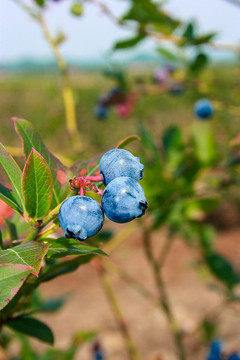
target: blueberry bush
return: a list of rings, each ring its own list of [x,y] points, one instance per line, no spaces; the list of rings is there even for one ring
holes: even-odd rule
[[[176,125],[166,126],[159,137],[153,134],[147,122],[137,122],[137,135],[130,135],[101,154],[87,160],[82,159],[82,141],[84,134],[78,130],[75,99],[68,66],[60,51],[60,46],[66,39],[65,33],[51,34],[44,18],[45,10],[55,1],[45,0],[33,0],[27,3],[16,0],[18,4],[39,24],[46,40],[52,49],[61,77],[61,88],[66,120],[66,129],[75,155],[78,160],[66,166],[48,150],[30,121],[13,117],[13,124],[23,146],[24,164],[15,161],[8,146],[0,145],[0,162],[4,173],[1,177],[0,198],[4,207],[4,225],[0,234],[0,358],[7,359],[9,345],[13,339],[19,343],[21,348],[19,355],[10,359],[35,360],[74,359],[80,346],[89,341],[93,342],[92,359],[105,360],[107,356],[96,338],[96,332],[79,332],[73,335],[68,348],[64,350],[51,348],[39,354],[28,340],[29,336],[51,345],[54,343],[54,336],[49,326],[37,318],[38,313],[58,311],[67,299],[63,297],[44,300],[39,289],[41,284],[73,271],[90,262],[97,272],[119,329],[124,339],[129,360],[138,360],[142,357],[133,339],[108,275],[112,271],[142,296],[151,301],[166,316],[175,346],[175,358],[181,360],[188,359],[187,339],[193,336],[205,347],[207,360],[239,360],[238,349],[230,354],[225,352],[218,336],[218,320],[219,306],[206,314],[195,328],[188,332],[184,330],[173,309],[163,274],[167,257],[175,241],[180,239],[188,246],[197,250],[198,258],[195,267],[198,272],[204,272],[214,284],[213,288],[221,297],[220,312],[239,301],[238,288],[240,280],[240,270],[216,250],[215,239],[216,231],[209,218],[219,206],[226,194],[237,193],[239,182],[239,156],[240,140],[238,135],[223,148],[219,144],[213,125],[214,118],[222,108],[222,102],[208,99],[208,91],[202,92],[201,73],[209,63],[207,47],[221,47],[225,49],[227,45],[215,44],[215,33],[200,34],[194,22],[185,22],[173,17],[164,10],[163,4],[148,0],[129,1],[129,9],[118,18],[104,2],[92,0],[70,2],[70,11],[73,16],[81,17],[88,3],[98,7],[105,15],[120,26],[133,29],[132,37],[119,41],[113,46],[114,51],[128,49],[150,38],[155,40],[157,53],[167,61],[165,65],[155,70],[150,83],[138,78],[130,82],[124,71],[114,70],[105,71],[105,75],[115,81],[115,86],[99,97],[96,104],[91,105],[98,120],[106,120],[110,107],[114,107],[119,117],[129,116],[146,93],[180,95],[187,89],[194,92],[192,99],[194,120],[185,133]],[[157,294],[155,299],[146,287],[133,278],[122,268],[111,262],[108,255],[136,230],[140,228],[144,253],[152,275]],[[105,217],[116,223],[130,223],[123,228],[123,235],[119,236],[104,230]],[[166,231],[166,237],[160,252],[156,253],[152,241],[153,236],[161,227]],[[133,154],[125,149],[135,140],[140,142]],[[172,42],[171,51],[165,46],[165,42]],[[228,46],[234,51],[239,49],[234,46]],[[188,57],[189,48],[193,55]]]

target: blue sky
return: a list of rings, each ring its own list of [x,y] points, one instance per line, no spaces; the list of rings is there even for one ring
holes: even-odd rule
[[[49,5],[45,11],[46,19],[52,31],[63,30],[67,36],[68,39],[62,47],[62,51],[68,59],[91,58],[103,56],[110,48],[114,41],[131,36],[130,32],[115,25],[101,13],[98,9],[91,5],[85,6],[85,15],[81,18],[75,18],[69,14],[69,8],[72,1],[68,0],[64,0],[59,3],[55,3],[49,0]],[[51,58],[51,52],[44,40],[38,25],[11,0],[0,0],[0,61],[12,61],[24,58]],[[225,0],[169,0],[165,7],[174,15],[183,19],[196,19],[202,32],[214,31],[216,30],[220,33],[216,41],[227,43],[236,43],[240,42],[240,7],[233,6]],[[122,0],[105,0],[115,14],[121,14],[126,8],[127,2]],[[143,48],[147,49],[151,47],[151,43],[144,43]]]

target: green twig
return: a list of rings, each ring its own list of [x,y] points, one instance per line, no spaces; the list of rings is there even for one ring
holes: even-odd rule
[[[117,275],[120,278],[128,285],[132,288],[138,293],[145,298],[153,302],[154,303],[156,303],[156,298],[154,298],[154,296],[147,288],[137,281],[131,276],[120,268],[110,261],[107,259],[101,261],[103,266],[109,273]]]
[[[61,76],[62,82],[62,94],[64,103],[66,123],[67,130],[74,150],[81,151],[83,146],[80,137],[77,127],[76,110],[72,87],[71,88],[70,81],[69,72],[67,64],[64,58],[61,53],[58,42],[56,40],[52,35],[45,20],[40,11],[32,7],[21,1],[17,0],[12,0],[16,3],[32,17],[39,24],[45,39],[49,45],[51,49],[55,59]]]
[[[145,253],[147,259],[152,270],[156,286],[158,291],[159,297],[159,303],[167,318],[171,332],[174,338],[175,344],[177,351],[179,360],[186,360],[183,339],[183,335],[181,330],[176,320],[170,305],[169,299],[166,290],[161,274],[158,261],[154,258],[151,246],[150,233],[149,229],[144,228],[143,233],[143,241]],[[164,257],[165,259],[166,253]]]
[[[101,264],[100,262],[96,267],[101,283],[107,299],[111,308],[113,314],[120,330],[125,341],[127,351],[129,355],[129,359],[132,360],[140,360],[140,356],[135,345],[131,336],[126,322],[116,296],[113,288],[107,274]]]

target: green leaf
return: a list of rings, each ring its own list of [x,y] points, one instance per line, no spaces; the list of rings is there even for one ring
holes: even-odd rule
[[[199,122],[195,122],[192,128],[192,139],[194,147],[194,151],[197,158],[201,163],[205,165],[209,165],[213,163],[217,158],[217,146],[215,140],[215,139],[212,128],[210,123],[197,121]]]
[[[4,219],[4,221],[8,230],[10,237],[12,241],[15,240],[19,239],[18,238],[17,230],[15,224],[7,219]]]
[[[46,162],[42,156],[33,148],[28,158],[23,171],[22,184],[23,194],[25,202],[25,208],[29,216],[34,219],[40,219],[47,215],[49,211],[51,203],[52,197],[53,188],[53,184],[51,172]]]
[[[146,148],[147,149],[152,150],[150,151],[156,155],[158,152],[157,148],[155,144],[155,140],[153,134],[142,124],[144,123],[138,122],[138,132],[140,136],[141,140],[143,144]]]
[[[78,2],[74,3],[73,3],[70,9],[71,13],[76,16],[81,16],[83,13],[83,5],[80,3],[76,3]]]
[[[204,257],[205,261],[208,267],[211,272],[216,278],[222,282],[231,290],[234,286],[238,284],[238,276],[235,271],[230,262],[226,259],[220,255],[216,253],[211,253],[213,254],[207,255]]]
[[[0,250],[0,265],[5,264],[20,264],[30,268],[32,273],[37,276],[39,272],[42,260],[46,253],[49,245],[41,242],[33,241],[29,241],[23,244],[4,250]]]
[[[216,336],[217,330],[217,325],[216,318],[212,319],[208,318],[204,318],[201,325],[202,334],[203,338],[206,343],[208,343],[213,340]]]
[[[157,48],[158,53],[163,57],[168,60],[171,61],[177,61],[178,59],[177,55],[176,55],[168,49],[164,48],[160,47],[162,48]]]
[[[64,237],[63,238],[53,239],[46,238],[46,239],[50,244],[50,246],[47,253],[47,257],[55,258],[59,258],[64,257],[70,255],[86,255],[91,254],[106,255],[103,251],[97,248],[83,244],[73,239],[68,239]]]
[[[114,50],[120,49],[124,49],[135,46],[136,45],[144,39],[146,35],[144,34],[139,34],[134,37],[129,39],[117,42],[114,46]]]
[[[122,20],[129,20],[138,22],[141,27],[145,26],[149,24],[153,25],[155,28],[164,34],[170,34],[180,23],[179,21],[169,16],[163,11],[161,9],[158,5],[154,3],[150,0],[141,0],[143,1],[138,0],[133,2],[131,7],[128,11],[123,17]]]
[[[44,342],[48,343],[52,345],[54,342],[54,338],[53,334],[51,330],[47,325],[40,321],[34,318],[26,316],[20,316],[8,320],[5,324],[7,326],[14,330],[24,334],[38,339]]]
[[[23,335],[19,333],[17,334],[16,335],[16,339],[20,342],[21,346],[20,359],[23,360],[39,360],[36,353],[33,349],[29,341],[26,336]]]
[[[124,148],[129,144],[137,140],[140,141],[141,141],[141,138],[137,135],[131,135],[127,137],[121,141],[120,141],[116,147],[118,149],[122,149]]]
[[[192,72],[196,72],[197,73],[202,71],[208,63],[208,56],[206,54],[202,53],[198,54],[197,55],[194,59],[190,64],[189,67]]]
[[[0,250],[2,250],[4,248],[3,245],[2,233],[0,229]]]
[[[67,300],[67,296],[61,296],[61,297],[53,299],[46,300],[41,302],[38,307],[33,309],[34,312],[54,312],[60,310]]]
[[[20,206],[13,195],[13,192],[6,187],[4,185],[0,184],[0,199],[2,200],[14,210],[21,215],[22,215],[22,210]]]
[[[191,199],[187,201],[186,200],[185,209],[185,213],[188,218],[193,220],[196,219],[196,220],[200,218],[200,219],[206,214],[207,214],[215,209],[219,203],[219,198],[217,197],[213,197],[211,198],[207,197],[203,197],[201,198]]]
[[[44,7],[45,3],[45,0],[34,0],[36,4],[40,7]]]
[[[71,191],[69,186],[68,179],[70,175],[66,167],[52,154],[51,154],[43,143],[38,133],[33,127],[31,123],[24,119],[14,118],[15,127],[18,134],[22,140],[24,149],[24,153],[26,158],[27,159],[32,149],[33,148],[40,153],[47,163],[51,171],[53,180],[53,194],[51,206],[51,209],[55,208],[58,205],[66,198]]]
[[[79,256],[73,259],[55,264],[45,268],[40,274],[38,279],[39,283],[49,281],[57,277],[74,271],[80,266],[89,263],[95,255],[87,255],[83,256]]]
[[[194,31],[195,33],[194,25],[191,21],[190,23],[188,23],[182,35],[185,38],[189,40],[191,40],[195,38]]]
[[[24,203],[21,188],[21,183],[22,173],[19,167],[8,151],[4,148],[4,147],[0,142],[0,162],[4,169],[12,185],[12,189],[13,197],[16,201],[18,205],[19,208],[22,209],[21,205]]]
[[[204,35],[203,35],[193,40],[192,45],[199,45],[203,44],[208,43],[216,36],[216,33],[212,33]]]
[[[1,263],[0,266],[0,310],[5,307],[16,294],[29,274],[32,272],[33,268],[27,265],[13,264],[5,264]],[[7,250],[2,250],[4,251],[0,251],[1,253]]]
[[[23,335],[19,333],[18,335],[17,333],[17,338],[21,344],[21,360],[40,360],[36,358],[38,357],[37,356],[35,352],[31,346],[29,341],[26,336]]]
[[[97,332],[95,331],[84,331],[86,332],[81,331],[76,333],[75,333],[72,340],[73,344],[77,345],[81,345],[89,341],[94,339],[97,335]]]
[[[169,126],[164,132],[162,137],[163,147],[164,153],[167,161],[166,164],[168,168],[169,168],[171,172],[176,172],[181,164],[183,163],[185,154],[184,152],[185,148],[183,140],[182,132],[181,131],[178,127],[174,126]]]
[[[166,129],[165,130],[162,137],[163,145],[164,152],[167,154],[171,153],[173,150],[176,151],[180,151],[184,149],[184,144],[181,129],[175,126],[171,126]]]

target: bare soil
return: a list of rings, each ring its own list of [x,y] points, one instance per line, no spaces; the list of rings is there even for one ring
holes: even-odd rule
[[[51,327],[55,333],[56,345],[60,348],[65,348],[69,343],[71,335],[80,330],[90,330],[95,329],[99,331],[99,339],[106,353],[106,360],[128,360],[123,340],[110,309],[95,269],[89,264],[81,267],[75,272],[61,277],[42,286],[42,291],[46,297],[55,297],[64,293],[71,293],[69,301],[58,313],[42,317]],[[187,333],[193,331],[203,316],[208,313],[222,302],[219,294],[211,289],[209,285],[214,283],[209,278],[196,271],[195,266],[198,256],[195,249],[188,246],[180,239],[176,239],[166,260],[163,275],[173,310],[183,330]],[[110,279],[118,297],[123,312],[133,338],[140,352],[142,360],[176,360],[172,338],[164,315],[161,310],[148,300],[142,297],[127,284],[117,277],[111,275]],[[126,271],[150,290],[154,292],[154,281],[143,251],[141,232],[139,230],[131,236],[110,255],[110,260]],[[219,337],[224,339],[227,351],[240,350],[240,312],[236,306],[219,311]],[[239,267],[240,250],[240,228],[235,228],[230,230],[222,231],[217,236],[217,249],[231,260]],[[199,346],[199,335],[186,337],[186,345],[188,353],[188,359],[200,360],[205,359],[207,349],[203,345]],[[79,350],[76,360],[92,360],[90,349],[92,344],[86,344]],[[152,234],[153,247],[157,251],[162,246],[165,235],[163,230]],[[117,227],[117,231],[123,228]]]

